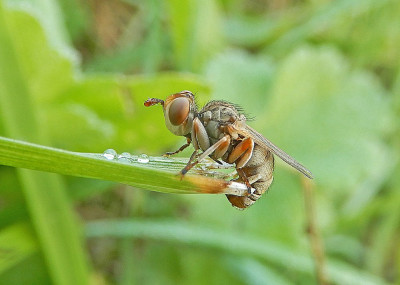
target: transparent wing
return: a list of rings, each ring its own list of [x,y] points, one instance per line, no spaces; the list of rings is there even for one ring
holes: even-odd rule
[[[263,136],[255,130],[252,128],[246,125],[245,129],[249,134],[255,141],[258,145],[263,145],[268,148],[271,152],[275,154],[288,164],[303,174],[307,177],[313,180],[313,176],[311,172],[305,167],[294,159]],[[239,131],[240,133],[240,130],[236,130]]]

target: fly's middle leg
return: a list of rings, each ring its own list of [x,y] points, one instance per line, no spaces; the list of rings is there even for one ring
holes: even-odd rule
[[[221,153],[220,149],[227,149],[227,143],[229,146],[230,141],[230,137],[229,135],[225,135],[225,136],[211,146],[200,155],[196,161],[193,162],[192,163],[190,159],[187,165],[186,165],[184,169],[181,170],[181,174],[184,175],[193,167],[204,159],[209,156],[214,152],[216,152]]]

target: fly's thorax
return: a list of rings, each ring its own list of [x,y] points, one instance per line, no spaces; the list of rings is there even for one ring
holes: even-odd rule
[[[210,121],[217,121],[221,123],[235,122],[237,120],[242,116],[236,106],[230,103],[223,101],[211,101],[205,105],[200,112],[200,115],[205,123],[205,125]]]
[[[220,128],[220,123],[216,121],[212,120],[213,121],[209,121],[207,125],[205,127],[207,133],[211,140],[218,140],[224,136],[222,135],[224,135]]]
[[[211,141],[215,140],[216,141],[220,139],[228,133],[225,128],[226,126],[234,123],[239,120],[245,119],[244,115],[240,114],[239,112],[233,104],[223,101],[211,101],[205,105],[199,113],[198,116],[200,120],[204,126],[209,137]]]

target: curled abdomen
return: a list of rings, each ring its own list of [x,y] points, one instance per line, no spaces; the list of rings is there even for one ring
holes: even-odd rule
[[[255,189],[254,193],[243,196],[226,195],[228,199],[234,207],[241,209],[245,209],[253,204],[260,198],[262,194],[266,192],[270,186],[273,180],[274,158],[272,154],[269,150],[258,145],[255,145],[252,156],[245,166],[240,169],[245,175],[249,181],[251,186]],[[236,181],[241,182],[245,182],[240,178]]]

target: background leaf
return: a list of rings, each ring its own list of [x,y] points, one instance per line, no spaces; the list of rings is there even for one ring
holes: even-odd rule
[[[161,107],[145,108],[142,102],[149,97],[165,98],[169,94],[185,90],[194,91],[200,106],[212,99],[224,99],[240,105],[251,119],[249,124],[312,171],[317,226],[325,248],[328,279],[332,284],[398,284],[400,276],[398,246],[399,226],[398,222],[400,78],[399,74],[400,8],[397,0],[286,1],[218,0],[197,1],[75,0],[8,0],[2,2],[4,18],[0,18],[0,134],[9,138],[0,140],[0,156],[28,168],[46,166],[59,173],[78,175],[53,178],[47,174],[0,166],[0,238],[10,230],[14,235],[8,246],[16,249],[28,241],[33,244],[33,250],[22,250],[18,260],[7,263],[0,275],[0,284],[60,284],[70,278],[80,278],[79,266],[92,284],[245,284],[249,283],[294,284],[314,284],[316,280],[305,212],[302,181],[298,173],[277,159],[272,187],[253,207],[241,212],[234,210],[223,195],[179,195],[143,190],[135,187],[158,190],[183,166],[185,159],[176,158],[168,174],[155,168],[166,163],[147,163],[153,167],[144,169],[116,161],[105,161],[75,152],[101,153],[106,149],[158,157],[181,146],[186,138],[173,136],[165,126]],[[113,175],[124,176],[134,187],[109,181],[77,177],[88,171],[97,172],[97,178],[108,179]],[[81,225],[95,226],[98,219],[100,227],[95,238],[86,238],[83,247],[79,241]],[[49,160],[35,159],[26,142],[40,143],[37,150]],[[186,182],[172,181],[169,192],[185,187],[193,191]],[[2,144],[19,138],[24,140],[16,153],[14,144]],[[189,147],[178,156],[188,158],[193,148]],[[43,145],[61,149],[62,156]]]

